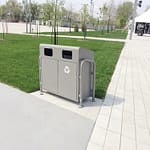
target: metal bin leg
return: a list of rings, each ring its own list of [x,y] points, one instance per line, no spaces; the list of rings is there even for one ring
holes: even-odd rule
[[[95,72],[96,68],[95,63],[93,60],[85,59],[81,61],[80,68],[80,108],[84,107],[83,106],[82,90],[82,77],[83,67],[84,63],[88,62],[89,63],[93,64],[93,82],[92,89],[93,87],[92,98],[92,102],[96,101],[95,100]]]

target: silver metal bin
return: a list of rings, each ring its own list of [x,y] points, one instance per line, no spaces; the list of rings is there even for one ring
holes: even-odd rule
[[[40,93],[47,92],[66,98],[75,102],[80,103],[80,106],[82,106],[82,101],[87,99],[87,98],[91,97],[94,102],[95,96],[95,69],[94,57],[93,52],[83,48],[77,47],[68,46],[56,45],[44,44],[40,44],[40,61],[39,65],[40,77]]]

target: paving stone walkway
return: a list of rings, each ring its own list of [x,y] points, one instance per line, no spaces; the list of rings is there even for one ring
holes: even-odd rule
[[[127,40],[124,49],[123,49],[117,65],[108,89],[107,94],[97,120],[95,126],[93,133],[89,142],[87,150],[150,150],[150,37],[145,36],[139,37],[134,35],[133,40],[131,41]]]

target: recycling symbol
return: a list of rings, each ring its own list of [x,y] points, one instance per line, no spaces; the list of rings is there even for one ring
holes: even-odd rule
[[[65,66],[64,71],[67,75],[68,74],[70,73],[70,68],[67,66]]]

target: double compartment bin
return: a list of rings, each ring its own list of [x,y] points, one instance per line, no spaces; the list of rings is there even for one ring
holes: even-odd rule
[[[89,98],[90,97],[93,101],[95,98],[95,66],[93,52],[90,51],[79,47],[63,46],[59,45],[41,44],[40,45],[40,61],[39,65],[40,75],[40,89],[41,93],[46,92],[48,92],[68,99],[78,103],[82,106],[82,101]]]

